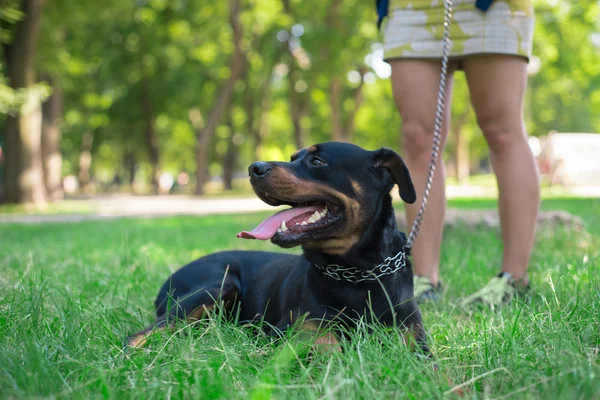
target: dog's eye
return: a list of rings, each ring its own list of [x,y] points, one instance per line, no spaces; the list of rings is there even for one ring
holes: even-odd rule
[[[327,164],[321,159],[317,157],[313,157],[310,162],[312,166],[323,166]]]

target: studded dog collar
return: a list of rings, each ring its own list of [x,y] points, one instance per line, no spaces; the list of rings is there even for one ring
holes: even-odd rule
[[[406,266],[406,251],[404,248],[394,256],[386,258],[384,262],[369,270],[353,267],[341,266],[336,264],[324,265],[315,265],[323,274],[339,281],[345,281],[353,283],[357,283],[365,281],[375,281],[384,276],[393,274],[399,270],[403,270]]]

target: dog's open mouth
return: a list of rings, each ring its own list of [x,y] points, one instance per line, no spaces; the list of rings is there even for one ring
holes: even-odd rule
[[[281,211],[266,219],[251,231],[243,231],[237,234],[238,238],[250,239],[269,240],[275,237],[286,241],[290,239],[299,240],[303,236],[308,235],[312,236],[329,228],[343,217],[342,209],[336,205],[325,203],[309,203],[293,204],[291,208]]]

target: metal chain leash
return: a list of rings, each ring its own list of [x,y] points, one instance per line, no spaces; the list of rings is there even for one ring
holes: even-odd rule
[[[437,106],[435,120],[433,142],[428,177],[426,183],[423,199],[409,235],[405,248],[411,249],[419,232],[425,211],[433,180],[440,149],[441,139],[441,132],[443,121],[445,106],[445,90],[450,49],[452,45],[450,38],[450,24],[452,16],[452,0],[444,0],[444,27],[440,82],[437,99]]]
[[[445,107],[445,91],[450,49],[452,45],[450,38],[450,24],[452,16],[452,0],[444,0],[444,21],[443,44],[441,66],[440,83],[438,92],[433,141],[429,171],[423,198],[419,211],[416,217],[404,248],[393,257],[388,257],[384,262],[369,270],[360,269],[355,267],[346,267],[335,264],[322,266],[315,265],[323,274],[337,280],[342,280],[354,283],[377,280],[385,275],[390,275],[406,267],[406,251],[411,249],[418,234],[423,219],[435,172],[441,141],[441,131]]]

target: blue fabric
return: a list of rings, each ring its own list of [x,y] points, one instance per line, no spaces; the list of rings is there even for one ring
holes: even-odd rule
[[[384,18],[388,15],[389,1],[390,0],[376,0],[376,5],[378,17],[377,26],[379,31],[382,22]]]
[[[485,12],[488,10],[493,1],[494,0],[476,0],[475,6],[481,10]]]

